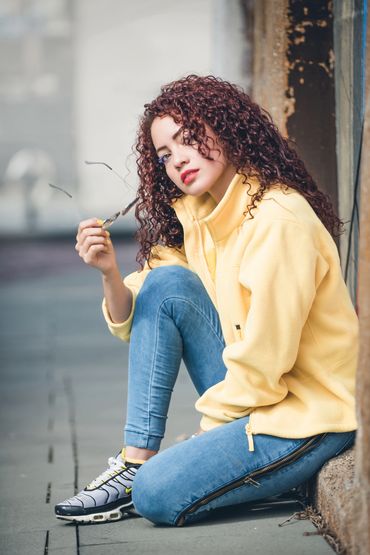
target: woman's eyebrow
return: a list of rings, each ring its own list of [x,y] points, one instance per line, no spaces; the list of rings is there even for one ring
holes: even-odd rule
[[[174,140],[178,137],[182,130],[182,127],[180,127],[174,134],[172,137],[172,140]],[[156,153],[158,153],[162,150],[168,148],[167,146],[162,146],[157,149],[156,148]]]

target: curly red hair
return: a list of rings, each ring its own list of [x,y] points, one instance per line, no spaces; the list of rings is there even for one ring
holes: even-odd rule
[[[186,128],[187,132],[184,142],[196,145],[202,155],[208,156],[206,124],[213,130],[227,159],[245,179],[247,185],[249,177],[257,177],[261,186],[255,194],[246,198],[246,208],[252,218],[251,211],[256,208],[266,190],[274,184],[279,183],[295,189],[304,196],[333,237],[342,233],[343,223],[336,215],[329,196],[320,191],[296,152],[287,139],[282,136],[268,112],[252,101],[248,95],[238,86],[211,75],[202,77],[192,74],[163,86],[157,98],[144,106],[145,110],[140,120],[136,145],[138,173],[140,181],[138,193],[140,199],[136,209],[136,217],[140,225],[136,235],[140,245],[137,261],[142,267],[145,261],[149,260],[151,248],[157,244],[178,248],[183,244],[183,229],[171,205],[173,200],[185,194],[168,178],[164,168],[159,162],[152,142],[150,130],[155,117],[165,115],[173,116],[175,122]]]

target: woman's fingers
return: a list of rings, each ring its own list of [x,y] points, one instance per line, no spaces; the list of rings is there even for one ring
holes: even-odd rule
[[[90,237],[109,237],[109,233],[105,230],[99,225],[92,226],[91,221],[86,221],[89,225],[83,226],[80,224],[76,237],[76,250],[83,245],[86,240]]]
[[[103,224],[103,220],[99,220],[98,218],[89,218],[91,219],[84,220],[79,223],[77,235],[87,228],[100,227],[100,229]]]
[[[101,233],[105,231],[102,228],[103,221],[96,218],[92,218],[87,220],[81,221],[78,227],[76,238],[77,243],[81,242],[87,234],[91,233],[103,234]]]
[[[95,226],[97,227],[87,227],[78,232],[76,238],[77,242],[81,243],[82,242],[89,236],[103,236],[107,237],[109,233],[100,226]]]
[[[77,249],[80,255],[83,255],[87,253],[92,246],[97,245],[107,245],[107,237],[105,236],[88,235],[83,241],[79,244]]]
[[[105,253],[107,249],[105,244],[93,244],[95,245],[91,245],[91,246],[88,250],[82,257],[85,263],[90,264],[94,263],[96,259],[97,255],[102,254],[100,253]]]
[[[116,265],[115,252],[110,237],[109,231],[102,229],[103,220],[99,220],[96,218],[92,218],[80,222],[76,237],[76,243],[75,248],[79,255],[85,263],[98,269],[104,271]]]

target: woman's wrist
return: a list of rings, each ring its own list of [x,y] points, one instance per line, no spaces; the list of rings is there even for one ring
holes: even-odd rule
[[[102,275],[103,282],[111,282],[117,280],[117,277],[121,282],[122,280],[121,273],[117,265],[113,266],[115,267],[101,271]]]
[[[131,311],[133,299],[131,290],[125,286],[120,272],[117,266],[110,271],[102,273],[102,276],[104,295],[108,312],[113,323],[121,323],[126,321]]]

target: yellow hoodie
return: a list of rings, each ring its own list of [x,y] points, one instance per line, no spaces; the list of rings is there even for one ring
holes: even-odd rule
[[[227,369],[225,379],[207,390],[196,402],[196,409],[202,413],[201,428],[206,431],[249,414],[249,423],[246,427],[250,450],[253,450],[253,434],[260,433],[290,438],[301,438],[325,432],[342,432],[356,429],[355,404],[355,378],[358,355],[358,319],[342,276],[337,248],[331,236],[304,197],[290,187],[287,191],[276,185],[266,192],[251,217],[246,210],[250,197],[259,187],[258,181],[250,178],[245,185],[244,177],[236,174],[218,205],[208,193],[195,197],[186,195],[175,201],[173,207],[184,229],[184,246],[178,250],[160,246],[154,249],[159,258],[153,259],[152,266],[179,264],[197,273],[218,311],[226,344],[222,357]],[[150,269],[146,266],[142,272],[134,272],[123,280],[132,291],[134,299],[132,311],[125,323],[113,324],[104,299],[103,311],[111,333],[128,342],[137,293]]]

